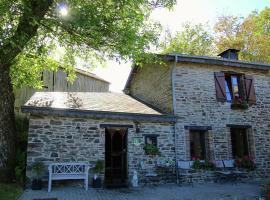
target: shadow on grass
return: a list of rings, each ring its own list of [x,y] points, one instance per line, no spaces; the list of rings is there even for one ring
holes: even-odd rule
[[[15,184],[10,184],[0,183],[0,200],[17,200],[19,198],[23,191],[21,187],[19,185]]]

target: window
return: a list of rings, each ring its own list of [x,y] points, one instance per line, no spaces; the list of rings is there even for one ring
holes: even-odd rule
[[[216,96],[218,101],[223,102],[230,102],[234,104],[242,103],[245,102],[251,105],[256,103],[256,99],[254,85],[254,81],[253,77],[249,75],[239,74],[231,72],[223,73],[225,72],[215,72],[214,74],[215,80]]]
[[[191,159],[197,159],[204,160],[208,158],[208,142],[207,131],[194,131],[196,130],[192,131],[191,129],[190,134],[190,155]]]
[[[145,144],[147,145],[148,144],[157,146],[157,136],[159,135],[145,135]]]
[[[241,81],[243,80],[241,75],[235,75],[225,74],[225,78],[226,96],[226,100],[230,102],[236,102],[240,99],[245,99],[244,94],[244,88],[242,83],[241,85]],[[239,91],[240,89],[241,91],[241,92]]]
[[[249,156],[248,138],[247,133],[247,129],[243,128],[231,128],[231,139],[232,151],[232,155],[234,159],[241,158],[246,157],[244,156]]]

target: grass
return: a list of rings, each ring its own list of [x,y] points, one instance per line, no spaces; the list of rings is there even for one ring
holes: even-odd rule
[[[20,196],[21,195],[23,190],[22,189],[21,187],[15,184],[10,184],[0,183],[0,200],[17,200]]]

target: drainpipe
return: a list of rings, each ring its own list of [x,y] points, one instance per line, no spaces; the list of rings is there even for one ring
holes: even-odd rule
[[[176,106],[175,89],[174,80],[174,71],[176,67],[177,61],[177,55],[175,55],[175,59],[173,67],[171,71],[172,87],[173,106],[173,113],[175,116]],[[177,118],[176,121],[174,124],[174,137],[175,153],[175,164],[177,183],[178,185],[179,181],[178,167],[177,163],[178,159],[177,152],[177,141],[176,136],[177,138],[176,131],[177,129],[176,128]]]

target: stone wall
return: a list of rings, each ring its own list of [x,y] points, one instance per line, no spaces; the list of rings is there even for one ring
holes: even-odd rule
[[[171,74],[172,66],[169,64],[164,64],[162,65],[145,65],[141,67],[138,67],[137,71],[132,80],[131,80],[129,92],[131,95],[159,109],[165,113],[173,113],[172,92],[172,85]]]
[[[270,120],[269,116],[270,110],[270,76],[264,71],[247,69],[232,67],[225,67],[201,64],[195,64],[181,63],[175,68],[173,73],[174,79],[175,109],[175,113],[178,117],[178,121],[176,125],[177,139],[177,144],[176,146],[178,159],[189,160],[189,142],[188,138],[189,131],[184,128],[186,126],[210,126],[213,128],[209,133],[210,139],[210,153],[213,159],[228,159],[232,158],[230,131],[228,124],[243,125],[248,125],[252,126],[248,130],[250,154],[255,158],[258,169],[262,176],[270,173]],[[216,98],[214,76],[214,72],[219,72],[222,71],[233,71],[254,76],[255,82],[255,90],[257,102],[246,110],[232,110],[228,102],[223,103],[217,102]]]
[[[140,165],[140,161],[144,161],[148,170],[155,170],[155,165],[156,161],[159,157],[163,157],[174,162],[175,157],[174,138],[174,125],[166,123],[155,123],[141,122],[135,126],[134,121],[112,120],[102,120],[79,118],[69,118],[46,116],[31,116],[30,120],[28,141],[27,162],[27,177],[31,179],[33,175],[31,168],[32,162],[40,161],[47,165],[53,162],[61,162],[84,161],[89,162],[91,168],[94,166],[96,160],[104,159],[105,153],[105,128],[100,128],[100,124],[114,124],[133,125],[133,128],[128,128],[128,153],[127,157],[128,161],[128,172],[130,178],[133,174],[134,170],[138,171],[141,180],[143,174]],[[152,156],[145,155],[143,148],[144,146],[144,134],[150,135],[153,134],[158,135],[158,146],[161,153],[161,156]],[[134,140],[139,138],[142,142],[135,145]],[[46,169],[44,175],[45,180],[48,174]],[[136,133],[136,126],[139,127],[140,131]]]

